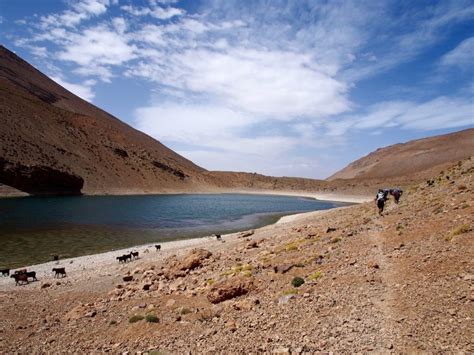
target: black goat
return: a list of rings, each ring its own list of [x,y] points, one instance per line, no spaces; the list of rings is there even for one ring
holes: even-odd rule
[[[126,255],[124,255],[120,256],[116,257],[116,258],[119,262],[120,263],[125,263],[127,259],[126,260]]]
[[[32,271],[24,273],[26,274],[27,278],[32,278],[34,282],[35,281],[38,281],[36,277],[36,273],[35,271]]]
[[[139,253],[137,250],[136,252],[132,252],[130,253],[133,259],[138,259],[139,257]]]
[[[2,275],[3,276],[9,276],[10,274],[10,269],[4,269],[0,270],[0,272]]]
[[[65,267],[60,267],[62,268],[53,268],[52,270],[55,274],[54,276],[55,278],[60,276],[62,277],[66,277],[67,275],[65,269]]]
[[[157,244],[156,246],[155,244],[155,247],[157,251],[161,250],[161,245]]]

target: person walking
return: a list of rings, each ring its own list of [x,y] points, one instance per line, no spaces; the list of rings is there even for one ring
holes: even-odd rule
[[[386,199],[386,195],[382,189],[379,189],[374,201],[375,201],[376,205],[378,209],[378,213],[381,217],[383,212]]]

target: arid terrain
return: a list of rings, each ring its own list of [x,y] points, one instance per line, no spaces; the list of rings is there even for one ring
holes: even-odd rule
[[[39,281],[25,286],[15,286],[12,279],[0,281],[0,353],[112,352],[117,353],[226,353],[273,352],[287,354],[321,351],[350,353],[371,351],[389,353],[411,352],[470,353],[474,352],[473,337],[474,299],[473,230],[474,162],[472,158],[454,165],[426,181],[407,188],[398,206],[390,199],[383,217],[378,216],[371,202],[333,210],[286,217],[276,225],[224,237],[222,242],[208,237],[185,248],[163,245],[162,251],[140,249],[141,259],[125,264],[118,264],[110,254],[96,266],[92,260],[60,261],[70,271],[65,279],[54,279],[51,272],[38,273]]]

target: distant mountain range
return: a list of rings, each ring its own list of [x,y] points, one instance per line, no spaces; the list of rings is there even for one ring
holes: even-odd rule
[[[282,177],[276,178],[257,174],[229,172],[212,172],[200,167],[149,136],[129,126],[110,114],[83,100],[62,87],[19,57],[4,47],[0,47],[0,195],[12,195],[13,188],[34,195],[51,194],[127,194],[197,192],[215,192],[243,190],[314,191],[333,192],[337,190],[351,190],[361,193],[370,189],[368,184],[360,184],[360,179],[367,179],[375,183],[386,178],[402,180],[409,176],[420,177],[416,174],[474,155],[474,129],[452,134],[424,139],[381,149],[357,161],[330,177],[330,181]]]

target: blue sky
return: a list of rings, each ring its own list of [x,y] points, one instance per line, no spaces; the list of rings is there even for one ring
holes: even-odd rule
[[[417,138],[450,132],[474,126],[474,1],[405,1],[401,0],[385,1],[270,1],[76,0],[0,0],[0,42],[71,91],[157,139],[207,169],[257,172],[270,175],[324,178],[356,159],[380,147]]]

